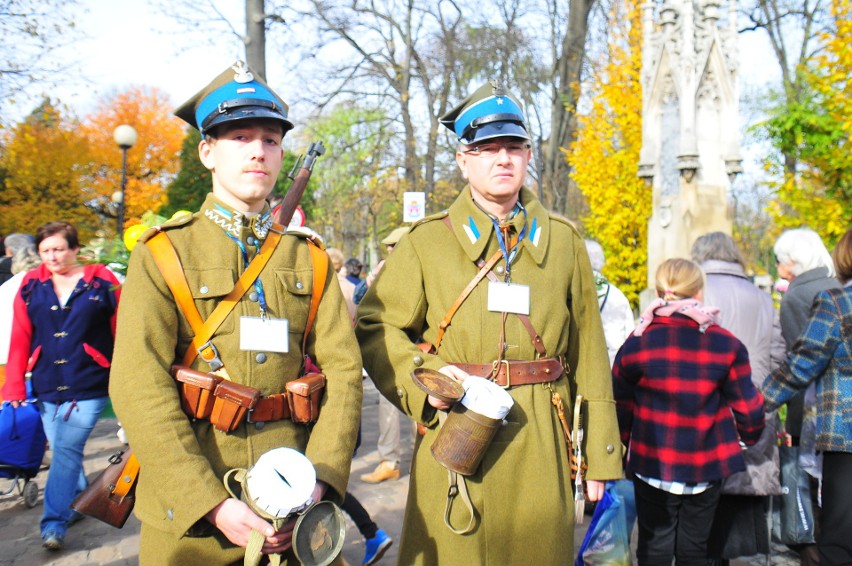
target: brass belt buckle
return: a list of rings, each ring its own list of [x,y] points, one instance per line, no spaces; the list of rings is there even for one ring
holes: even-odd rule
[[[506,384],[500,387],[507,389],[511,388],[511,383],[510,364],[508,360],[502,359],[504,360],[496,360],[492,362],[492,375],[493,373],[495,384],[498,380],[499,370],[499,366],[505,364]]]

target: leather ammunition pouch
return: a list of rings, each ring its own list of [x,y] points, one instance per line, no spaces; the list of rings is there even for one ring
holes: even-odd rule
[[[210,421],[217,430],[228,432],[235,430],[239,424],[245,420],[247,412],[253,408],[261,396],[260,391],[254,388],[223,379],[216,387],[214,393],[215,399],[210,417]]]
[[[262,397],[258,389],[226,380],[216,375],[202,372],[175,364],[171,369],[171,373],[178,383],[182,409],[192,419],[209,419],[216,429],[230,433],[244,420],[248,422],[268,422],[290,419],[299,424],[314,423],[318,420],[321,400],[326,379],[323,373],[309,373],[286,384],[286,392]]]
[[[291,417],[294,423],[312,423],[317,421],[319,414],[321,400],[326,381],[325,375],[321,373],[308,373],[300,378],[286,384],[287,396]]]
[[[192,419],[208,419],[212,413],[215,399],[214,392],[217,386],[224,379],[216,375],[202,372],[183,366],[174,365],[171,369],[171,374],[179,383],[181,406],[185,413]]]

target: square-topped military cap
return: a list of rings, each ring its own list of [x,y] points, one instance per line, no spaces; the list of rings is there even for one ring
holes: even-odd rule
[[[268,85],[254,74],[248,66],[238,60],[234,65],[224,71],[205,87],[180,106],[174,114],[200,131],[204,135],[214,127],[227,122],[249,119],[272,119],[282,123],[285,135],[294,126],[288,119],[288,105],[270,89]]]
[[[525,117],[517,99],[510,95],[495,81],[490,81],[480,87],[454,108],[440,118],[442,124],[455,133],[460,143],[467,145],[498,137],[514,137],[526,140],[530,139],[527,129]]]

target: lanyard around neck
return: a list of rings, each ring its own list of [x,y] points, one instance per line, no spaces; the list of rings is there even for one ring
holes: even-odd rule
[[[499,247],[506,264],[505,270],[504,281],[508,283],[510,280],[511,264],[514,260],[517,254],[519,244],[524,239],[526,228],[527,214],[525,209],[519,201],[516,206],[524,216],[524,222],[522,228],[519,233],[516,241],[507,243],[499,222],[495,217],[489,215],[494,226]]]
[[[253,282],[253,285],[257,294],[258,302],[260,309],[262,318],[267,317],[267,304],[265,299],[265,295],[261,281],[258,276]],[[238,238],[226,231],[225,234],[236,243],[241,253],[243,259],[244,265],[247,268],[250,262],[249,260],[248,251],[242,241]]]

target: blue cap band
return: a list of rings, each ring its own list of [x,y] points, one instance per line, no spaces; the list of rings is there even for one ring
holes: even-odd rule
[[[286,106],[267,88],[255,81],[245,83],[230,82],[210,93],[197,107],[195,113],[196,123],[200,129],[206,118],[219,108],[220,104],[238,99],[254,99],[263,100],[274,103],[275,109],[283,119],[287,118]]]
[[[507,96],[492,96],[481,100],[464,110],[456,119],[454,125],[454,130],[458,138],[462,138],[467,128],[474,120],[491,115],[499,115],[503,116],[505,121],[505,115],[516,115],[515,120],[523,125],[524,117],[520,108],[512,99]]]

